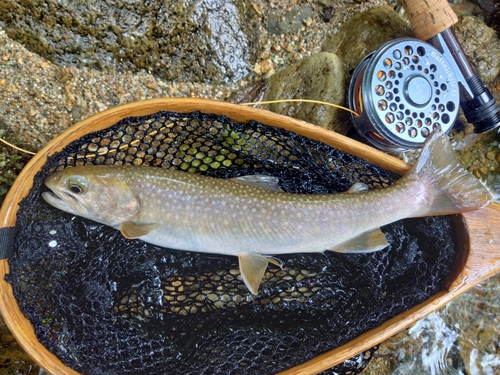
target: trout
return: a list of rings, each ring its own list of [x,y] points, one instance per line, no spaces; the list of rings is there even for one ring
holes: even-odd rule
[[[382,189],[368,190],[365,184],[357,183],[347,192],[335,194],[298,194],[282,192],[274,177],[259,175],[222,179],[157,167],[97,165],[67,168],[49,175],[44,182],[50,190],[42,193],[43,199],[56,208],[118,229],[128,239],[138,238],[154,245],[173,249],[238,256],[242,281],[252,293],[256,294],[269,262],[280,266],[280,261],[275,257],[281,254],[331,251],[356,253],[378,251],[389,245],[379,227],[405,218],[458,213],[479,209],[491,202],[491,195],[480,182],[460,165],[446,136],[436,130],[428,138],[417,161],[407,174],[390,186]]]

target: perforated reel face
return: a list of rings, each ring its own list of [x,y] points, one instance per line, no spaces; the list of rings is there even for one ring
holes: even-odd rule
[[[434,128],[439,127],[445,132],[451,128],[456,118],[460,100],[458,84],[450,64],[437,49],[427,43],[411,38],[402,38],[390,42],[383,46],[370,57],[366,59],[364,72],[357,71],[358,75],[353,76],[353,80],[360,80],[358,100],[363,100],[360,108],[366,112],[364,117],[354,118],[359,131],[371,131],[397,146],[405,148],[420,147]]]

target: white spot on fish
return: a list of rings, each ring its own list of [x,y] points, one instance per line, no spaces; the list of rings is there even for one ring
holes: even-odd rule
[[[51,230],[50,229],[49,234],[54,235],[58,232],[55,230]]]
[[[52,247],[56,247],[58,243],[57,242],[56,240],[53,240],[49,242],[49,246]]]

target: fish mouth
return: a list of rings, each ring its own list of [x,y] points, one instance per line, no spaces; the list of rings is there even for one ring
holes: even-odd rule
[[[87,211],[76,198],[66,193],[60,194],[56,192],[52,191],[46,191],[41,194],[42,198],[48,203],[54,207],[63,211],[70,213],[79,215],[83,215],[87,213]]]
[[[65,200],[64,200],[53,192],[53,191],[42,192],[42,197],[46,202],[55,207],[62,210],[67,211],[69,207]]]

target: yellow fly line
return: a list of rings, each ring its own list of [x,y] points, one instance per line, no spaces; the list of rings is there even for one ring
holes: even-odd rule
[[[35,155],[35,153],[26,150],[18,147],[12,144],[1,138],[0,137],[0,142],[1,142],[10,147],[21,152],[32,155]]]
[[[359,116],[360,115],[356,112],[348,108],[335,104],[316,100],[306,99],[283,99],[281,100],[264,101],[258,102],[240,103],[238,104],[245,105],[270,104],[282,103],[287,102],[302,102],[318,104],[330,106],[344,110],[349,112],[355,115],[355,116]]]
[[[316,100],[306,99],[284,99],[282,100],[262,101],[258,102],[240,103],[238,104],[245,105],[271,104],[290,102],[301,102],[317,104],[329,106],[341,109],[349,112],[359,117],[358,113],[348,108],[335,104]],[[10,147],[21,152],[32,155],[35,155],[35,153],[26,150],[18,147],[12,144],[1,138],[0,137],[0,142],[1,142]]]

